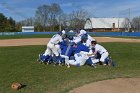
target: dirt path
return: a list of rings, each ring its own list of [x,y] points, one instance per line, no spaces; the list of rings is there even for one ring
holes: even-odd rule
[[[32,38],[28,39],[12,39],[4,40],[0,40],[0,46],[20,46],[33,45],[46,45],[49,40],[48,38]]]
[[[28,39],[12,39],[4,40],[0,40],[0,46],[18,46],[33,45],[46,45],[49,40],[49,38],[32,38]],[[95,39],[99,42],[127,42],[131,43],[138,42],[140,43],[140,39],[130,39],[118,38],[104,37],[95,37]]]
[[[140,78],[119,78],[117,79],[107,80],[96,82],[89,84],[85,84],[87,85],[82,86],[71,91],[68,93],[140,93]]]

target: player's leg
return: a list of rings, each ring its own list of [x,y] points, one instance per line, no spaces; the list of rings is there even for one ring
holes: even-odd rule
[[[95,64],[97,63],[93,62],[94,61],[90,58],[88,58],[87,61],[89,65],[95,68],[96,68],[96,65]]]
[[[108,52],[106,52],[102,54],[100,60],[103,64],[104,65],[106,65],[105,60],[108,56],[109,55]]]
[[[55,47],[51,49],[53,50],[52,51],[54,55],[54,67],[59,61],[60,56],[58,55],[60,55],[57,48]]]
[[[59,54],[61,54],[61,50],[60,45],[56,44],[58,45],[55,45],[55,47]]]
[[[48,47],[45,51],[45,53],[41,54],[39,54],[39,56],[38,61],[41,63],[45,62],[45,61],[48,57],[49,51]]]
[[[65,58],[64,58],[60,56],[60,60],[59,65],[63,65],[65,62]]]
[[[69,60],[69,64],[72,65],[76,66],[78,64],[77,61],[73,60]]]
[[[69,67],[70,66],[69,63],[69,57],[67,56],[65,56],[65,65]]]
[[[45,63],[46,61],[48,65],[49,63],[52,58],[52,52],[50,48],[47,48],[44,54],[43,55],[42,61]]]
[[[65,60],[66,56],[64,55],[60,55],[60,58],[59,65],[64,65],[65,64]]]

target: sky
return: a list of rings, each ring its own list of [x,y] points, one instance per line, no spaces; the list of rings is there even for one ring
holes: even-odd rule
[[[130,10],[130,18],[132,19],[133,17],[140,16],[140,0],[0,0],[0,13],[2,13],[6,16],[8,17],[12,17],[14,20],[19,21],[35,16],[35,12],[38,7],[45,4],[58,3],[64,12],[65,13],[71,13],[71,12],[79,9],[83,9],[89,12],[90,16],[93,17],[129,17],[129,8]]]

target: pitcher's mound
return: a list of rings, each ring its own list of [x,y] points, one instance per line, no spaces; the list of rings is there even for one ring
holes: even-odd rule
[[[119,79],[106,80],[93,83],[84,85],[84,86],[77,88],[69,92],[72,93],[140,93],[140,78],[117,78]]]

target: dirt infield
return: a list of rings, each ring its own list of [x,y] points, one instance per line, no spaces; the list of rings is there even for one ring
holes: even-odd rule
[[[12,39],[4,40],[0,40],[0,46],[18,46],[33,45],[46,45],[49,40],[49,38],[32,38],[28,39]],[[140,43],[140,39],[132,39],[118,38],[104,37],[95,37],[95,39],[99,42],[127,42],[131,43],[138,42]]]
[[[140,93],[140,78],[118,78],[120,79],[115,79],[102,81],[96,82],[82,86],[71,91],[69,92],[72,93]],[[4,40],[0,40],[0,47],[13,46],[18,46],[35,45],[46,45],[47,43],[50,39],[48,38],[33,38],[29,39],[12,39]],[[121,42],[136,43],[140,43],[140,39],[131,39],[119,38],[103,37],[95,37],[95,39],[99,42]]]
[[[117,79],[107,80],[96,82],[89,84],[85,84],[87,85],[82,86],[71,91],[68,93],[140,93],[140,78],[119,78]]]

